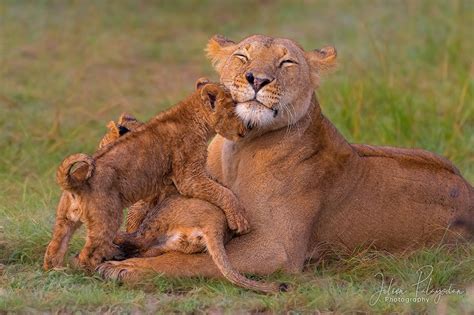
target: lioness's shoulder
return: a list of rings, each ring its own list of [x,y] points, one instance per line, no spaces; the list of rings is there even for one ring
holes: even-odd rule
[[[460,175],[459,170],[448,160],[438,155],[428,151],[420,149],[408,149],[384,146],[376,146],[361,144],[351,144],[360,157],[385,157],[395,159],[397,160],[415,164],[423,164],[432,166],[446,170],[456,175]]]

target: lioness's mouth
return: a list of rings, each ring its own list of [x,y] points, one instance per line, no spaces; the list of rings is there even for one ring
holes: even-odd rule
[[[278,109],[271,107],[266,106],[266,105],[259,101],[255,99],[251,100],[243,103],[245,103],[249,105],[259,106],[272,111],[273,113],[273,117],[276,117],[278,115],[279,111]]]
[[[238,103],[236,107],[236,112],[239,117],[243,120],[248,131],[255,127],[263,127],[272,123],[272,122],[279,114],[279,109],[274,108],[266,106],[260,102],[255,100],[252,100],[244,102]]]

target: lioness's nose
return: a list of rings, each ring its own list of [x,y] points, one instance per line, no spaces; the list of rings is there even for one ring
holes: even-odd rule
[[[245,75],[245,76],[247,80],[252,86],[255,91],[256,92],[257,92],[266,85],[273,81],[268,78],[263,78],[265,77],[259,78],[261,77],[255,77],[253,73],[251,72],[247,72]]]

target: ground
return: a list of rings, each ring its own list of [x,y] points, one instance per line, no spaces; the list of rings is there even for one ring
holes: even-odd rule
[[[65,155],[77,152],[92,152],[105,129],[105,123],[126,110],[145,120],[171,105],[192,91],[195,78],[206,76],[217,79],[203,51],[207,39],[218,33],[237,40],[254,33],[288,37],[300,42],[305,49],[315,49],[328,44],[336,45],[339,53],[339,68],[324,78],[318,94],[324,112],[351,142],[425,148],[450,158],[472,184],[474,177],[474,88],[473,39],[474,1],[306,1],[302,2],[240,1],[226,4],[222,1],[43,1],[4,0],[0,4],[0,264],[0,311],[47,312],[84,310],[98,312],[236,312],[349,312],[376,313],[399,312],[472,312],[474,308],[474,247],[469,245],[451,249],[440,246],[402,254],[364,251],[342,255],[306,267],[305,272],[298,276],[279,274],[269,277],[294,284],[293,292],[272,296],[261,295],[234,287],[225,281],[198,279],[167,279],[159,276],[132,286],[122,285],[68,270],[49,272],[41,271],[43,254],[50,235],[60,191],[54,180],[55,169]],[[426,295],[430,301],[409,302],[385,300],[386,292],[376,299],[382,279],[404,293],[390,292],[387,297],[414,297],[420,272],[426,273],[430,266],[434,269],[428,285],[431,290],[460,289],[436,300],[437,294]],[[82,248],[83,232],[73,239],[71,254]]]

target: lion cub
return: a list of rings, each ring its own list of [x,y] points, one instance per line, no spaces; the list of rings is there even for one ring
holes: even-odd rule
[[[247,289],[268,293],[283,292],[288,290],[288,284],[273,282],[269,283],[256,281],[246,278],[233,267],[229,259],[224,246],[232,237],[232,232],[228,230],[225,216],[219,208],[205,201],[187,198],[176,193],[169,196],[150,209],[151,204],[144,205],[147,210],[146,217],[135,223],[133,217],[127,217],[127,229],[129,233],[120,233],[113,242],[121,248],[120,254],[124,257],[154,257],[170,251],[175,251],[190,254],[207,251],[223,276],[232,283]],[[110,261],[98,266],[97,270],[103,277],[120,280],[134,280],[121,270],[107,267],[113,266],[116,262]],[[129,229],[130,226],[139,226],[133,230]]]
[[[205,169],[207,154],[207,142],[221,129],[234,130],[233,138],[243,137],[247,133],[244,125],[234,112],[234,103],[229,93],[220,84],[208,83],[200,86],[195,93],[165,112],[159,114],[134,132],[127,134],[101,149],[92,156],[77,154],[67,157],[58,168],[57,180],[63,190],[71,192],[82,214],[81,218],[86,223],[87,235],[85,246],[78,255],[76,263],[81,267],[92,270],[105,259],[112,257],[115,251],[113,242],[122,221],[122,209],[142,200],[155,196],[172,183],[182,195],[205,200],[214,204],[224,211],[229,227],[239,233],[246,233],[249,228],[242,206],[234,194],[230,190],[211,179]]]
[[[43,266],[45,270],[62,266],[69,242],[73,234],[81,225],[81,211],[74,195],[67,191],[63,191],[56,212],[56,218],[52,238],[48,245],[45,255]],[[118,122],[110,121],[107,126],[108,131],[101,140],[98,148],[100,149],[116,140],[121,136],[130,131],[136,130],[142,123],[136,120],[133,116],[123,113],[119,118]]]

